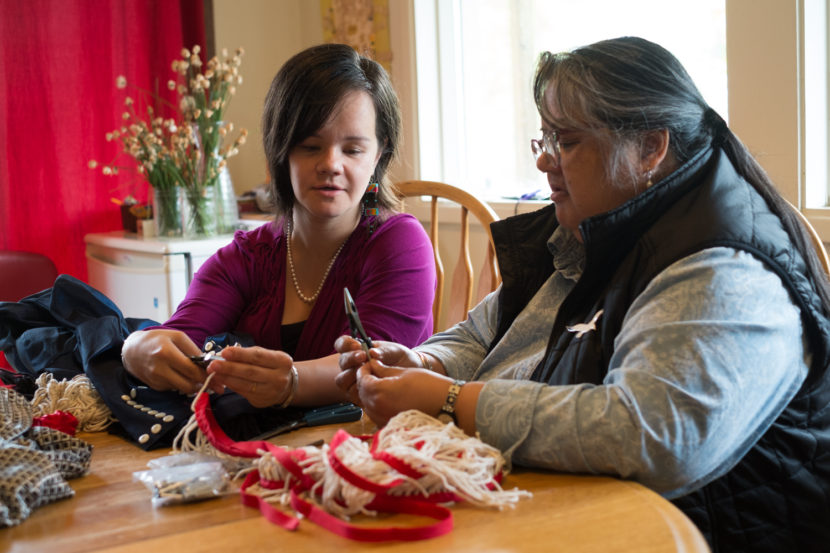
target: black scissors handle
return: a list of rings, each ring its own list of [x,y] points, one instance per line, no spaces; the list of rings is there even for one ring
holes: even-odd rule
[[[352,336],[361,342],[363,349],[368,353],[368,349],[373,347],[371,339],[366,333],[361,323],[355,303],[347,287],[344,287],[344,299],[345,309],[349,322],[351,333]]]

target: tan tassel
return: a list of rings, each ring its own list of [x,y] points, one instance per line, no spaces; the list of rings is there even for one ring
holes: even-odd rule
[[[37,378],[36,383],[38,387],[31,402],[34,417],[50,414],[59,411],[69,412],[78,419],[77,431],[88,432],[99,432],[105,430],[111,423],[116,421],[111,412],[87,376],[82,374],[76,376],[69,380],[60,380],[54,379],[52,373],[44,372]]]

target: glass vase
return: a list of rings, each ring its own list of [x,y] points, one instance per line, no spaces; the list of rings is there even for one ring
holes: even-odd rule
[[[235,228],[238,218],[238,209],[234,190],[229,171],[218,153],[221,142],[221,132],[223,122],[219,121],[203,127],[196,123],[191,123],[191,131],[194,143],[198,150],[198,158],[193,183],[188,187],[187,198],[189,212],[186,218],[185,235],[202,236],[231,233]]]
[[[184,190],[184,201],[182,205],[183,236],[187,238],[197,238],[217,235],[215,191],[213,186],[195,187]]]
[[[216,200],[216,230],[217,234],[228,234],[234,231],[238,222],[239,217],[238,206],[234,189],[229,172],[227,167],[222,167],[215,182],[215,186],[214,196]]]
[[[153,216],[156,236],[167,238],[174,238],[183,236],[182,213],[182,193],[181,189],[174,187],[175,188],[163,190],[158,188],[153,188]]]

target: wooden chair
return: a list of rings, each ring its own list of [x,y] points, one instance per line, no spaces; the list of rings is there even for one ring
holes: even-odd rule
[[[46,256],[38,253],[21,251],[0,250],[0,301],[9,301],[16,302],[30,295],[52,287],[57,276],[58,272],[53,262]]]
[[[815,229],[804,214],[794,206],[792,206],[794,212],[795,212],[810,236],[820,262],[826,274],[830,277],[830,258],[822,240]]]
[[[475,297],[476,301],[497,288],[501,281],[495,255],[492,237],[489,224],[500,219],[491,207],[460,188],[441,182],[412,180],[394,184],[402,198],[431,196],[430,207],[429,235],[434,250],[437,279],[437,288],[433,307],[434,331],[439,331],[465,319],[474,299],[474,275],[470,252],[469,212],[472,212],[487,233],[488,245],[483,267],[479,279],[478,291]],[[439,199],[451,201],[460,206],[460,235],[459,256],[455,266],[447,309],[443,313],[445,272],[440,251],[439,212]]]

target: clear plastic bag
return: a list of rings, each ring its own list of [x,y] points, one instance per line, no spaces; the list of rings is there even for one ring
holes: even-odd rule
[[[172,505],[213,498],[233,493],[229,476],[219,461],[211,461],[169,466],[133,473],[133,479],[144,483],[152,494],[152,503],[154,507]]]
[[[200,463],[221,462],[223,461],[217,457],[195,451],[188,452],[178,453],[164,456],[148,461],[147,466],[151,469],[161,469]]]

